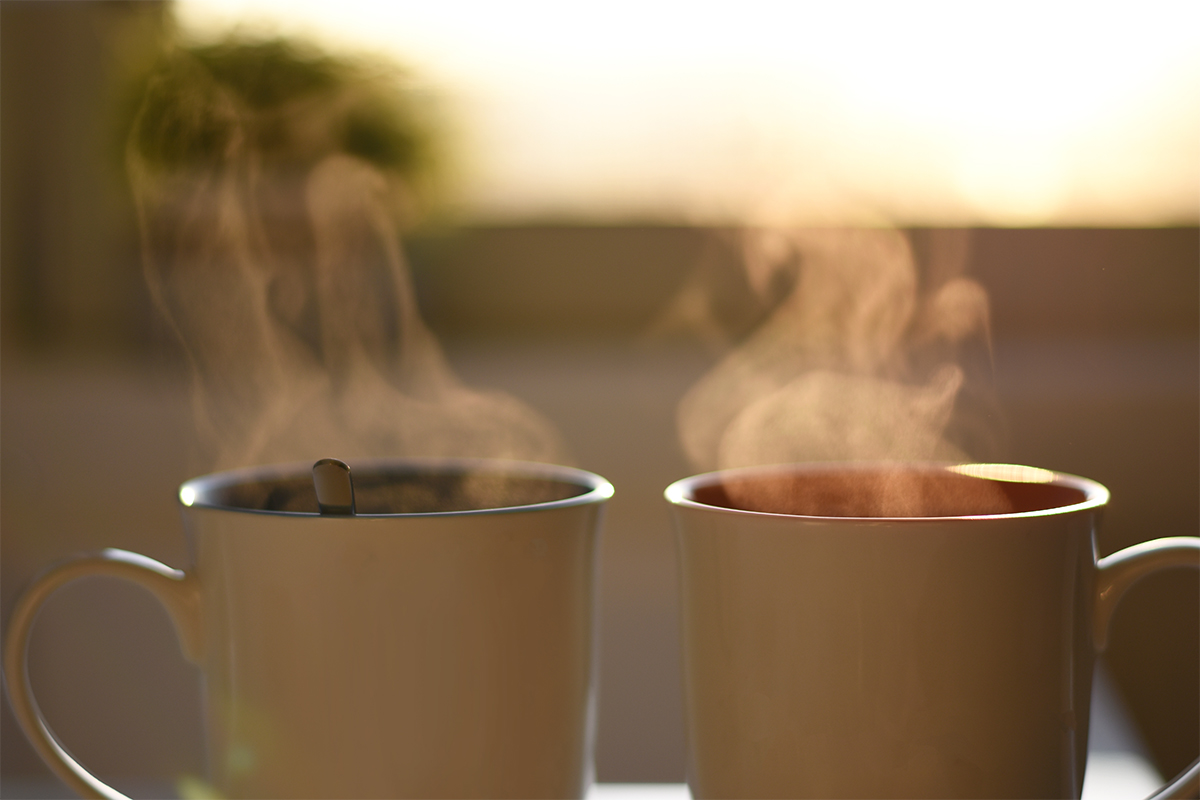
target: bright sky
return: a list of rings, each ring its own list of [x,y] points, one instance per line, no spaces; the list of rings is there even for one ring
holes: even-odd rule
[[[611,0],[601,3],[368,0],[177,0],[183,26],[206,36],[235,24],[262,25],[275,32],[307,35],[336,48],[365,47],[411,65],[446,102],[459,131],[463,164],[462,203],[469,212],[487,218],[531,217],[818,223],[1145,225],[1200,221],[1200,1],[1128,3],[976,2],[683,2]]]

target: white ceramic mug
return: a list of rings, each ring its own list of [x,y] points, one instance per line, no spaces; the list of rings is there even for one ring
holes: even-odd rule
[[[1000,465],[808,464],[754,468],[688,477],[665,490],[675,521],[681,570],[684,682],[691,792],[697,797],[842,797],[1079,797],[1085,768],[1092,675],[1114,606],[1127,587],[1148,572],[1174,565],[1200,566],[1200,538],[1159,538],[1097,560],[1096,531],[1109,491],[1093,481],[1038,469]]]
[[[205,675],[211,788],[224,797],[582,797],[591,783],[595,704],[595,560],[602,503],[612,495],[612,486],[597,475],[563,467],[505,462],[389,460],[352,463],[357,516],[319,515],[309,464],[256,468],[200,477],[181,486],[180,499],[194,565],[184,572],[126,551],[109,550],[65,562],[38,578],[18,603],[11,618],[4,663],[10,701],[27,735],[56,774],[84,796],[121,797],[69,757],[38,711],[26,675],[26,646],[37,609],[56,588],[85,574],[121,577],[150,589],[170,611],[186,654]]]

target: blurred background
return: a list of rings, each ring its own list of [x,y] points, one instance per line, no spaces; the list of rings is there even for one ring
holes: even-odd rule
[[[1089,476],[1113,490],[1100,555],[1149,538],[1200,532],[1200,20],[1195,3],[1152,3],[1110,11],[1078,5],[742,4],[420,4],[6,1],[0,4],[0,336],[0,613],[5,621],[22,586],[57,557],[106,546],[129,548],[182,568],[188,559],[174,500],[178,483],[213,466],[193,423],[187,358],[144,280],[136,209],[124,148],[143,91],[164,50],[239,35],[279,37],[405,65],[403,90],[418,109],[429,162],[406,162],[414,198],[399,222],[419,309],[464,384],[509,392],[554,424],[571,462],[615,483],[602,546],[598,779],[607,782],[682,782],[684,769],[674,550],[661,489],[693,471],[676,437],[676,407],[685,392],[773,311],[745,264],[744,232],[768,227],[895,226],[907,231],[919,264],[950,235],[964,270],[989,295],[994,457]],[[31,680],[47,719],[75,755],[104,779],[172,779],[204,771],[198,673],[181,659],[165,613],[138,589],[102,580],[69,586],[47,604],[31,643]],[[1200,740],[1200,583],[1184,569],[1138,584],[1117,611],[1106,662],[1160,772],[1173,775],[1195,756]],[[3,706],[0,777],[47,774]],[[702,319],[671,314],[700,286]]]

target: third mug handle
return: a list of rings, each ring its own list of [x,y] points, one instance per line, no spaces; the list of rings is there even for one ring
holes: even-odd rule
[[[1093,639],[1098,653],[1107,647],[1109,625],[1113,611],[1126,590],[1144,576],[1165,568],[1177,566],[1200,567],[1200,537],[1167,537],[1140,543],[1121,550],[1099,560],[1096,588]],[[1200,757],[1191,763],[1180,775],[1153,795],[1147,800],[1166,800],[1194,795],[1200,785]]]

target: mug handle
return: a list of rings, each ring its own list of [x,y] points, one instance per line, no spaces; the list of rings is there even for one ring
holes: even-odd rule
[[[1200,537],[1166,537],[1136,544],[1099,559],[1096,587],[1093,638],[1098,653],[1107,648],[1109,625],[1113,611],[1126,590],[1144,576],[1162,569],[1174,566],[1200,567]],[[1200,786],[1200,758],[1197,758],[1177,777],[1151,796],[1148,800],[1165,800],[1194,796]]]
[[[12,613],[4,649],[4,674],[11,707],[24,733],[50,769],[74,791],[83,797],[107,800],[126,800],[125,796],[92,775],[69,754],[48,726],[33,696],[28,677],[27,652],[31,630],[37,614],[45,600],[60,587],[79,578],[98,575],[125,579],[150,590],[167,609],[175,625],[184,654],[191,662],[198,663],[203,651],[203,628],[201,620],[199,586],[194,576],[133,552],[116,549],[106,549],[99,552],[75,557],[53,567],[38,577],[19,599]]]

